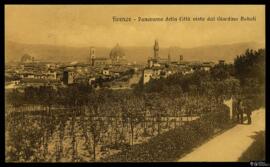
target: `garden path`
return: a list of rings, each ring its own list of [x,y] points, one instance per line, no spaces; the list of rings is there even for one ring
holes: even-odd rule
[[[265,129],[265,110],[266,109],[262,108],[252,112],[252,125],[244,124],[239,124],[223,133],[216,136],[212,139],[195,149],[190,153],[178,160],[178,162],[187,162],[191,161],[204,162],[233,162],[237,161],[241,156],[255,140],[251,137],[257,134],[255,132],[264,131]]]

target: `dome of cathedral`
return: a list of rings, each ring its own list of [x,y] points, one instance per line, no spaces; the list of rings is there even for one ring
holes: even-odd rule
[[[119,45],[118,43],[111,51],[110,54],[110,58],[113,60],[125,59],[125,55],[124,51]]]
[[[21,59],[21,62],[33,61],[31,60],[35,59],[28,54],[24,54]]]

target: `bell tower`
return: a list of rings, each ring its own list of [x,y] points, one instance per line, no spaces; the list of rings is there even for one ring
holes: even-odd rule
[[[95,57],[95,53],[96,51],[94,47],[91,47],[90,50],[90,64],[93,66],[94,61]]]
[[[179,55],[179,64],[182,63],[183,59],[183,55]]]

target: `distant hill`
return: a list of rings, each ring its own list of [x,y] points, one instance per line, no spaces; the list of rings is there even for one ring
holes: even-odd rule
[[[36,59],[43,61],[64,62],[68,62],[75,61],[82,62],[86,62],[89,55],[89,47],[81,47],[59,46],[48,45],[38,44],[26,44],[9,41],[5,42],[5,56],[6,62],[13,61],[19,61],[24,54],[28,54]],[[248,42],[246,43],[239,43],[224,45],[216,45],[206,46],[191,48],[184,48],[176,47],[164,48],[163,49],[161,45],[159,56],[163,58],[167,58],[169,51],[172,60],[179,60],[179,55],[183,54],[184,60],[193,61],[217,61],[220,59],[224,59],[225,61],[232,62],[236,56],[244,52],[248,48],[253,49],[264,48],[263,44],[252,42]],[[146,63],[147,58],[153,55],[153,51],[152,47],[121,47],[124,49],[127,60],[130,62],[136,61],[138,63]],[[109,55],[111,48],[100,47],[96,47],[96,57],[109,57]]]

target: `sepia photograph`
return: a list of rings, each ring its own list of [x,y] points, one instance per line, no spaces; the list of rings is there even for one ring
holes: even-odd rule
[[[180,162],[249,162],[251,166],[266,165],[265,141],[265,126],[266,122],[265,105],[265,5],[119,5],[33,5],[5,4],[4,9],[5,19],[4,23],[5,63],[4,79],[5,83],[5,162],[17,163],[28,162],[43,163],[72,162]]]

